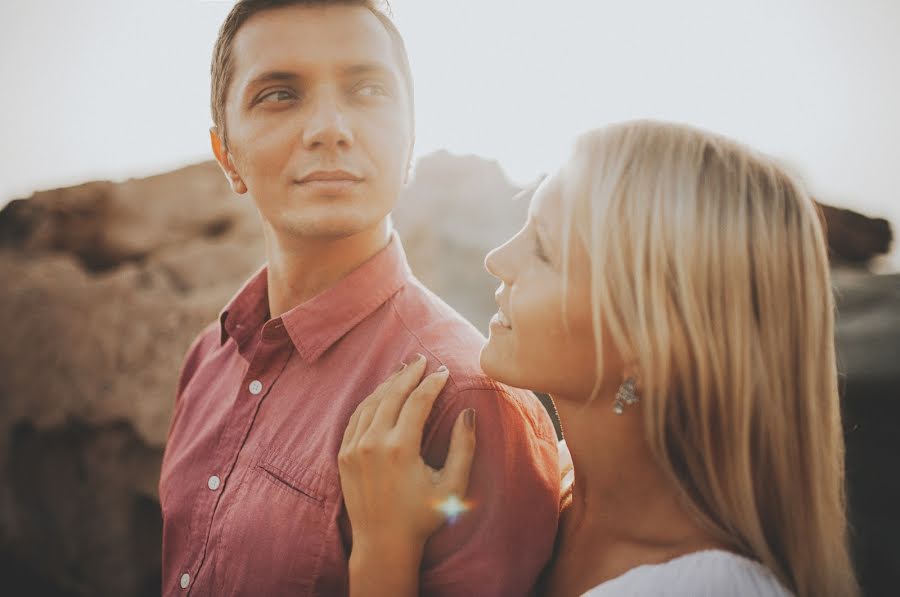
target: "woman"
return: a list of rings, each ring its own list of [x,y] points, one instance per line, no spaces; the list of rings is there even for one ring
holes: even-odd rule
[[[485,258],[488,271],[500,280],[499,309],[480,359],[484,372],[502,382],[551,394],[556,404],[574,465],[574,482],[565,492],[555,552],[538,590],[547,595],[780,595],[849,597],[858,594],[846,544],[842,441],[833,337],[833,305],[824,237],[813,202],[773,161],[725,139],[683,126],[643,121],[622,124],[586,134],[578,141],[572,160],[536,190],[524,229]],[[439,372],[420,381],[425,362],[417,361],[392,377],[362,403],[350,422],[339,457],[343,490],[352,526],[351,591],[355,594],[416,594],[419,559],[427,536],[445,522],[446,511],[458,516],[475,441],[474,425],[459,420],[444,471],[431,471],[418,455],[421,425],[449,373]]]

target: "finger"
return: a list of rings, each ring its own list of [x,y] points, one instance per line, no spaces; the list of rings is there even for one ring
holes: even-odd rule
[[[345,430],[344,440],[342,442],[342,448],[349,448],[355,445],[358,441],[359,437],[368,429],[374,409],[385,393],[391,386],[392,382],[408,367],[404,362],[398,369],[387,378],[370,394],[358,404]],[[368,413],[364,416],[363,417],[363,413]]]
[[[355,432],[358,426],[359,414],[360,410],[359,405],[351,416],[345,429],[340,448],[339,453],[344,451],[353,445],[352,441],[355,435]]]
[[[397,378],[406,370],[408,365],[405,363],[401,363],[399,367],[389,376],[383,380],[363,402],[370,401],[368,402],[378,401],[392,385]]]
[[[346,438],[345,447],[351,449],[357,444],[359,439],[368,427],[369,421],[379,396],[376,392],[366,397],[357,407],[351,418],[348,428],[345,432]]]
[[[413,391],[404,405],[398,418],[397,427],[401,435],[405,437],[406,441],[414,442],[417,447],[421,444],[425,423],[432,409],[434,402],[446,384],[449,374],[447,368],[442,366],[435,372],[425,378]]]
[[[470,408],[462,412],[457,418],[452,431],[450,445],[445,465],[440,474],[439,485],[449,493],[463,499],[467,492],[469,479],[476,446],[475,417],[475,410]]]
[[[403,370],[383,392],[375,417],[372,423],[372,428],[384,431],[392,430],[397,422],[398,416],[404,404],[422,379],[427,363],[425,356],[419,356]]]
[[[377,397],[369,401],[365,404],[360,405],[359,412],[359,417],[352,441],[351,447],[356,446],[361,438],[369,431],[373,419],[377,410],[378,402]]]

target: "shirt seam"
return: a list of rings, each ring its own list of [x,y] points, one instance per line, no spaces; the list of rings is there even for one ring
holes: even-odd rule
[[[429,447],[441,424],[447,417],[453,400],[457,399],[466,392],[483,390],[488,388],[469,388],[449,396],[436,415],[428,434],[425,438],[424,445]],[[431,567],[421,569],[422,580],[428,576],[438,574],[446,567],[454,566],[454,560],[460,557],[460,552],[450,554],[444,559],[434,563]],[[552,445],[554,451],[558,450],[556,442],[542,436],[530,415],[523,413],[531,425],[534,437]],[[503,395],[504,399],[511,403],[520,412],[524,411],[506,388],[491,389]]]
[[[438,428],[437,424],[449,408],[449,404],[466,391],[486,390],[493,391],[502,395],[504,399],[517,409],[528,422],[536,437],[556,447],[555,431],[553,441],[544,437],[540,432],[540,427],[532,414],[527,411],[511,394],[507,388],[483,374],[478,378],[468,377],[465,384],[458,383],[451,372],[449,380],[453,385],[453,394],[447,396],[434,423],[434,429]],[[407,331],[430,356],[436,360],[441,361],[432,351],[428,349],[426,344],[409,326],[397,307],[392,295],[389,299],[390,304],[399,321]],[[431,437],[430,432],[425,441],[430,441]]]
[[[359,308],[352,324],[329,335],[319,342],[310,344],[307,344],[298,339],[298,341],[303,347],[304,356],[310,361],[314,361],[324,352],[342,337],[347,334],[375,312],[377,308],[389,300],[406,285],[406,280],[402,279],[396,286],[392,285]]]
[[[456,380],[451,372],[449,380],[453,387],[454,391],[458,393],[470,389],[481,389],[501,391],[507,391],[501,385],[485,376],[473,377],[468,377],[465,383],[461,384]],[[407,332],[415,339],[419,346],[435,360],[444,365],[443,361],[429,349],[427,344],[415,333],[407,323],[397,306],[393,296],[389,299],[390,305],[398,320]]]
[[[458,392],[453,396],[448,398],[442,410],[442,417],[448,409],[446,403],[451,401],[449,398],[456,399],[468,392],[490,390],[502,395],[503,399],[519,412],[523,417],[527,419],[536,438],[547,443],[557,449],[554,431],[552,439],[543,435],[537,422],[534,418],[506,388],[466,388]]]

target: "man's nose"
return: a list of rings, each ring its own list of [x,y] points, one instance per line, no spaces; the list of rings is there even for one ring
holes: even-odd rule
[[[353,136],[348,119],[340,100],[334,93],[323,92],[315,99],[303,131],[303,143],[309,149],[328,149],[349,148],[353,142]]]

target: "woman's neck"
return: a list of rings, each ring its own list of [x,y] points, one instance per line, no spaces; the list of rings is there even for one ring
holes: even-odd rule
[[[639,406],[629,406],[621,417],[612,412],[612,399],[599,398],[587,405],[561,399],[555,401],[574,466],[575,478],[571,504],[561,518],[554,567],[560,575],[550,574],[550,583],[557,576],[582,591],[621,574],[638,565],[660,563],[681,555],[702,549],[722,547],[694,521],[683,505],[678,490],[655,461],[644,438],[643,425]],[[561,595],[568,591],[558,584],[555,588]]]

